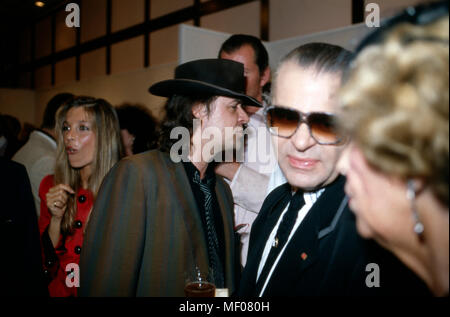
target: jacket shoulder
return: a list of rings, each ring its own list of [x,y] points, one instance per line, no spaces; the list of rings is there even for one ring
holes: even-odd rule
[[[260,214],[264,214],[270,211],[277,202],[283,197],[285,192],[290,189],[290,185],[288,182],[277,187],[270,192],[264,200],[264,201],[261,208]]]

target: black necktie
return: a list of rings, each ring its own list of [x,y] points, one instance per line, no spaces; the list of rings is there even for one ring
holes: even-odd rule
[[[198,171],[195,171],[193,181],[199,185],[200,189],[204,195],[204,204],[205,214],[207,229],[208,251],[209,258],[214,277],[214,283],[217,288],[224,288],[224,277],[222,265],[219,255],[219,244],[215,227],[214,220],[214,216],[212,208],[212,194],[210,186],[211,186],[212,179],[210,179],[205,183],[201,181]]]
[[[258,291],[258,295],[263,286],[272,267],[276,259],[286,242],[290,234],[298,216],[298,212],[303,206],[305,204],[302,192],[298,190],[295,194],[291,199],[288,209],[284,215],[276,233],[275,240],[272,246],[269,254],[257,282],[256,290]]]

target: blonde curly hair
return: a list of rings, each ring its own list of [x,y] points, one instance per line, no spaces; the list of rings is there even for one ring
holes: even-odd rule
[[[416,26],[404,23],[395,27],[381,44],[367,46],[352,63],[349,75],[340,93],[341,126],[355,139],[370,165],[385,173],[403,178],[420,177],[431,187],[434,194],[441,202],[448,206],[449,196],[448,179],[449,165],[449,20],[448,15],[427,26]]]

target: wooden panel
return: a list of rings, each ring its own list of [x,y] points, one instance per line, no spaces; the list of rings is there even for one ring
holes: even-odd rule
[[[51,86],[51,65],[47,65],[36,69],[34,77],[34,85],[36,89],[47,88]]]
[[[55,85],[60,85],[66,83],[75,81],[76,77],[76,61],[75,57],[74,57],[62,61],[55,64]]]
[[[194,4],[194,0],[169,0],[171,1],[163,0],[151,0],[150,13],[150,18],[153,19],[173,12],[193,5]]]
[[[35,50],[35,57],[38,58],[46,56],[51,54],[51,19],[50,17],[41,21],[36,24],[35,35],[36,39]]]
[[[0,88],[0,113],[3,113],[11,115],[17,118],[22,124],[26,122],[38,126],[41,124],[41,120],[37,121],[35,119],[35,91],[27,89],[12,89]]]
[[[86,1],[86,0],[82,2],[80,9],[81,12],[80,19],[81,43],[106,35],[106,0],[94,0]]]
[[[19,62],[21,63],[25,63],[31,61],[31,47],[32,41],[31,34],[32,30],[31,27],[28,27],[23,29],[20,35],[20,39],[19,46],[20,44],[19,51]]]
[[[150,41],[151,45],[150,50],[150,66],[174,62],[178,61],[178,26],[176,25],[153,32],[150,35]],[[185,24],[193,25],[193,21],[190,21]]]
[[[269,24],[270,40],[274,41],[286,38],[318,32],[341,27],[351,25],[352,13],[352,9],[351,0],[323,0],[319,1],[313,0],[270,0],[270,22]]]
[[[200,22],[201,27],[209,29],[233,34],[236,33],[242,33],[252,35],[259,37],[260,35],[260,1],[255,1],[241,5],[215,13],[201,17]]]
[[[111,73],[117,73],[124,72],[137,69],[142,68],[144,57],[144,36],[140,36],[135,38],[118,43],[111,46]]]
[[[55,51],[59,51],[75,46],[76,42],[76,28],[67,27],[65,20],[68,13],[64,11],[60,11],[56,16],[55,25],[56,23],[55,44]]]
[[[144,18],[145,14],[144,9],[144,0],[130,0],[126,1],[120,0],[112,0],[112,20],[111,31],[113,32],[144,22]]]
[[[80,60],[80,79],[83,80],[106,75],[106,48],[101,48],[81,55]]]

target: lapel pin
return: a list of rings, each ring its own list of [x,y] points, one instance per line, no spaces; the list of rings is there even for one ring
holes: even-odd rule
[[[308,256],[304,251],[301,255],[302,260],[306,260]]]
[[[275,237],[274,241],[273,242],[272,247],[277,248],[278,246],[279,240],[278,242],[278,237]]]

